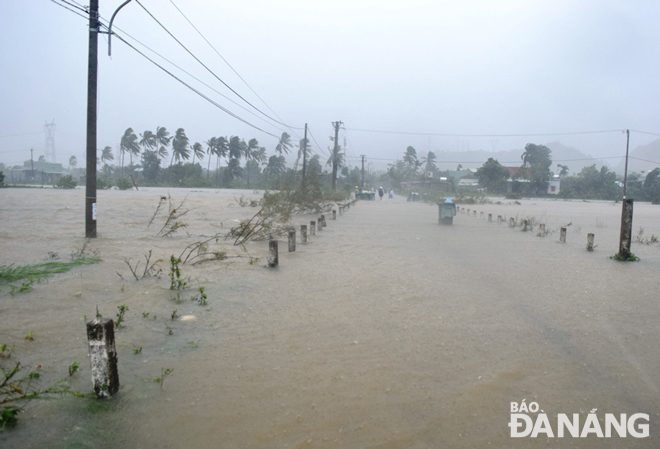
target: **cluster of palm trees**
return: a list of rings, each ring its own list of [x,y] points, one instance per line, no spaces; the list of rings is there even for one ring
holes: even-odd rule
[[[225,171],[227,178],[232,179],[246,176],[248,189],[250,185],[250,173],[260,172],[260,166],[265,165],[264,174],[275,175],[283,173],[286,169],[286,161],[284,155],[289,153],[293,146],[290,134],[283,132],[275,149],[276,154],[269,158],[264,147],[259,144],[258,140],[253,138],[246,141],[237,136],[225,137],[212,137],[205,142],[206,147],[199,142],[191,143],[184,129],[179,127],[172,137],[166,127],[157,127],[155,133],[147,129],[138,136],[132,128],[127,128],[121,138],[119,147],[121,172],[123,177],[125,155],[129,155],[129,165],[133,166],[134,158],[139,159],[141,154],[144,162],[147,156],[155,157],[160,161],[170,157],[169,166],[188,161],[192,158],[192,164],[207,157],[207,179],[210,175],[211,158],[216,157],[216,175],[219,171],[221,158],[227,158],[227,164]],[[111,147],[107,146],[101,150],[100,159],[103,164],[115,160]],[[298,160],[302,156],[303,146],[301,142]],[[241,159],[245,159],[245,167],[241,167]]]

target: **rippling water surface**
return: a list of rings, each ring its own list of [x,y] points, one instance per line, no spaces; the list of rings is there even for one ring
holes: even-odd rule
[[[641,262],[624,264],[608,259],[617,252],[621,204],[526,200],[516,203],[465,205],[451,226],[437,225],[438,207],[404,200],[362,201],[320,231],[294,253],[286,253],[286,240],[280,241],[280,268],[266,269],[267,243],[251,242],[245,252],[226,241],[210,242],[210,250],[226,250],[230,260],[182,267],[191,287],[182,304],[176,304],[169,289],[169,256],[181,254],[186,246],[225,231],[257,210],[239,206],[233,198],[261,196],[252,192],[152,188],[129,192],[99,191],[98,238],[87,244],[104,262],[74,269],[35,286],[31,292],[14,296],[0,292],[0,344],[16,345],[12,359],[30,366],[40,365],[45,382],[68,376],[67,365],[78,360],[83,368],[71,378],[75,389],[91,391],[84,322],[99,310],[106,318],[115,316],[119,305],[129,306],[124,327],[116,332],[121,384],[120,395],[108,401],[69,399],[30,404],[15,429],[0,435],[0,447],[15,448],[388,448],[577,447],[582,448],[659,447],[660,304],[658,295],[659,245],[632,244]],[[85,243],[83,190],[0,189],[0,265],[38,263],[54,255],[65,260]],[[510,438],[510,402],[536,401],[548,415],[580,413],[583,420],[593,408],[602,419],[606,413],[650,414],[650,438]],[[146,227],[162,194],[191,209],[181,220],[189,225],[171,237],[156,237],[162,216]],[[635,204],[634,234],[660,235],[660,206]],[[550,234],[544,237],[496,223],[497,215],[544,222]],[[151,250],[152,260],[161,259],[162,276],[135,280],[125,261],[144,267],[144,256]],[[206,307],[188,299],[202,285],[208,296]],[[566,244],[559,244],[559,227],[570,223]],[[587,233],[595,233],[596,251],[586,252]],[[166,368],[174,369],[161,386],[153,380]],[[296,227],[317,216],[295,216]],[[23,339],[32,330],[34,342]],[[261,259],[251,265],[247,255]]]

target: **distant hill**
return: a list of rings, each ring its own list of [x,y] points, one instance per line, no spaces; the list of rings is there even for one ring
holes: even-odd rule
[[[643,171],[647,173],[657,167],[660,167],[660,139],[648,143],[630,150],[629,154],[628,173],[635,172],[640,173]],[[618,174],[623,174],[625,167],[625,160],[622,160],[614,169]]]
[[[482,150],[474,151],[453,151],[436,153],[438,163],[436,164],[440,170],[455,170],[459,162],[465,168],[470,168],[475,169],[480,167],[487,159],[492,157],[500,162],[503,166],[520,166],[522,163],[521,156],[525,149],[522,148],[503,151],[491,152]],[[552,157],[553,163],[551,167],[551,171],[557,171],[557,163],[569,166],[569,174],[576,174],[581,171],[583,167],[591,165],[595,163],[599,169],[601,165],[607,165],[601,160],[594,160],[591,155],[583,153],[577,149],[566,146],[559,142],[553,142],[544,144],[552,150]]]

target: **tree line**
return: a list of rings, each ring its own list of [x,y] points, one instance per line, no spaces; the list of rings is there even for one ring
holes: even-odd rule
[[[103,164],[97,178],[101,188],[113,185],[127,185],[127,177],[144,184],[158,186],[202,187],[224,187],[265,188],[272,189],[301,182],[303,177],[309,178],[310,182],[323,183],[324,171],[320,156],[312,152],[309,142],[302,138],[296,146],[287,132],[282,133],[272,155],[254,138],[246,140],[238,136],[224,137],[211,137],[202,143],[191,141],[183,128],[178,128],[173,135],[164,127],[157,127],[155,132],[147,130],[137,135],[132,128],[126,129],[120,140],[117,161],[111,146],[99,150],[99,163]],[[288,167],[286,157],[294,148],[298,149],[293,167]],[[343,157],[338,164],[343,168]],[[326,164],[332,163],[332,156]]]

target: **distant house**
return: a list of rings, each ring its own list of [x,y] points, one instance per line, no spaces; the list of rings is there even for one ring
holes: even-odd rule
[[[509,179],[507,179],[507,193],[521,193],[522,185],[529,182],[528,175],[529,167],[513,166],[515,167],[504,167],[509,173]],[[559,194],[561,180],[559,176],[555,175],[549,182],[548,185],[547,194],[555,195]]]
[[[43,161],[36,161],[28,160],[24,162],[23,167],[17,166],[13,167],[9,171],[10,182],[17,183],[42,183],[49,184],[56,183],[59,178],[69,174],[69,171],[63,168],[62,164]]]
[[[470,173],[468,174],[460,177],[457,186],[460,187],[478,187],[479,185],[478,179],[476,175],[474,173]]]
[[[421,181],[405,181],[400,183],[400,187],[402,191],[413,191],[419,187],[423,187],[429,190],[434,190],[442,192],[450,192],[451,188],[451,183],[445,178],[436,178],[428,177]]]

